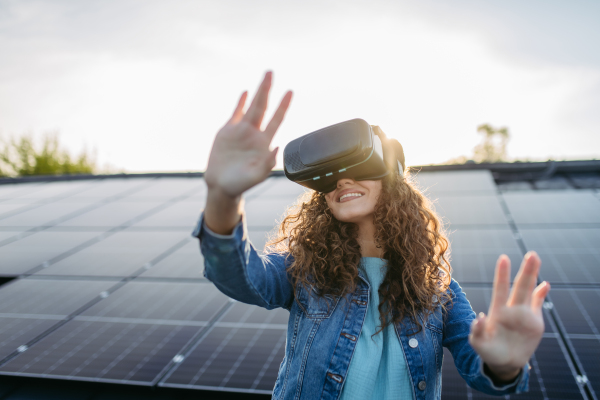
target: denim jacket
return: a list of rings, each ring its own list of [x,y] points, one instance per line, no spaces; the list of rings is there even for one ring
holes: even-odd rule
[[[366,313],[369,299],[369,285],[363,273],[359,271],[360,280],[355,291],[343,297],[327,295],[319,298],[299,285],[296,299],[286,270],[293,260],[286,254],[274,254],[259,255],[248,239],[245,218],[238,224],[231,235],[217,235],[204,226],[202,214],[192,235],[200,239],[200,246],[205,262],[204,276],[226,295],[236,300],[268,309],[284,308],[290,312],[284,358],[280,365],[273,392],[273,399],[339,399]],[[449,290],[453,303],[448,312],[442,313],[440,305],[434,315],[420,318],[425,328],[415,334],[407,334],[416,329],[408,317],[395,328],[408,365],[415,400],[441,399],[443,346],[450,350],[459,373],[472,388],[495,396],[528,391],[529,365],[525,366],[518,377],[510,384],[498,388],[484,372],[481,359],[468,342],[471,321],[476,317],[458,282],[452,280]],[[302,304],[306,313],[298,304]]]

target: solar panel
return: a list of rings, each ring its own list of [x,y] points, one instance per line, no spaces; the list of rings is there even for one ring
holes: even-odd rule
[[[164,278],[194,278],[203,279],[204,261],[199,246],[198,240],[190,237],[188,242],[180,248],[153,265],[147,270],[140,275],[141,277]]]
[[[78,199],[103,199],[118,195],[123,196],[134,193],[154,183],[152,178],[144,178],[128,179],[124,178],[122,179],[108,179],[99,181],[86,190],[79,192],[68,197],[70,201]]]
[[[481,194],[494,194],[497,190],[492,176],[490,172],[486,170],[475,170],[473,171],[448,171],[426,172],[419,172],[414,175],[419,188],[429,196],[435,197],[442,193],[447,194],[453,193],[458,194],[478,195]]]
[[[22,183],[4,184],[0,185],[0,200],[8,199],[24,195],[33,191],[40,190],[43,185],[44,184],[37,182],[33,183]]]
[[[5,285],[0,289],[0,315],[7,316],[22,314],[30,315],[35,314],[46,314],[67,316],[98,296],[102,292],[115,285],[116,281],[93,281],[71,280],[39,279],[17,279]]]
[[[18,275],[26,272],[71,250],[77,246],[99,235],[94,232],[79,232],[75,233],[65,232],[39,232],[1,247],[0,248],[0,275]]]
[[[0,205],[0,220],[8,217],[12,214],[15,214],[21,211],[24,211],[33,207],[29,204],[1,202]]]
[[[63,378],[150,385],[154,382],[169,362],[201,328],[196,326],[176,325],[163,325],[151,323],[138,323],[100,322],[71,320],[47,336],[7,363],[0,367],[0,374],[10,375]]]
[[[121,225],[132,219],[145,213],[160,205],[161,201],[137,202],[122,201],[113,202],[100,206],[83,214],[67,220],[56,226],[63,227],[113,227]]]
[[[483,226],[484,225],[509,228],[507,220],[496,195],[462,196],[455,196],[443,195],[436,199],[434,206],[435,210],[445,221],[450,223],[452,227],[459,225]]]
[[[182,322],[188,321],[207,322],[218,313],[228,301],[228,297],[219,292],[214,285],[207,283],[198,283],[144,282],[132,281],[119,288],[109,296],[83,312],[80,316],[86,316],[116,318],[125,318],[135,320],[143,319],[158,320],[170,320]]]
[[[39,184],[32,188],[34,190],[28,190],[21,193],[14,193],[13,198],[17,199],[22,198],[31,198],[49,200],[53,198],[61,198],[71,196],[87,190],[93,187],[98,181],[88,180],[90,181],[74,181],[50,182]]]
[[[134,232],[122,231],[111,235],[106,238],[71,255],[37,272],[37,275],[103,276],[128,276],[142,267],[189,235],[188,233],[174,232]]]
[[[571,228],[555,229],[531,229],[523,228],[520,232],[527,247],[533,249],[538,249],[546,251],[559,252],[589,250],[594,250],[600,252],[600,229],[591,228],[585,229],[575,229]]]
[[[203,262],[196,239],[189,237],[205,201],[206,186],[201,178],[162,178],[158,179],[112,179],[82,182],[61,182],[7,186],[0,184],[0,276],[37,273],[0,286],[0,360],[37,337],[37,342],[0,368],[0,374],[130,383],[161,386],[271,394],[285,349],[285,337],[289,314],[285,309],[268,310],[238,302],[231,302],[202,276]],[[572,190],[537,192],[528,183],[528,191],[498,194],[489,171],[420,172],[418,179],[437,200],[437,210],[449,221],[454,273],[476,312],[488,312],[495,261],[502,252],[510,256],[515,276],[522,258],[520,236],[511,230],[501,205],[504,198],[527,248],[538,251],[542,259],[541,278],[556,283],[549,296],[571,342],[562,342],[545,310],[546,333],[533,363],[531,392],[514,398],[582,398],[563,346],[571,346],[594,387],[600,387],[597,369],[600,317],[599,301],[600,263],[599,192]],[[275,222],[305,189],[283,177],[272,177],[245,194],[249,238],[260,252]],[[448,358],[444,364],[443,399],[488,397],[466,387]],[[144,215],[132,228],[104,235],[98,232],[117,227],[139,215]],[[58,219],[64,223],[41,232],[20,234],[23,230],[42,226]],[[78,314],[54,332],[48,330],[77,310]]]
[[[581,338],[582,339],[571,338],[570,340],[576,350],[579,360],[583,366],[586,378],[590,381],[592,387],[596,393],[600,391],[600,336],[595,337]]]
[[[197,344],[173,372],[167,375],[165,380],[161,381],[160,386],[195,388],[202,388],[214,390],[222,390],[241,389],[245,392],[270,394],[276,381],[277,373],[285,351],[286,329],[252,328],[239,327],[233,328],[213,327]]]
[[[501,253],[499,252],[472,252],[455,250],[451,253],[451,264],[453,271],[453,276],[459,283],[492,283],[494,278],[495,269],[497,260]],[[521,263],[522,257],[521,253],[507,251],[501,252],[507,255],[511,261],[511,281],[515,278]]]
[[[563,323],[568,334],[588,334],[600,336],[600,289],[573,289],[553,288],[550,294],[553,303]]]
[[[517,224],[579,224],[600,223],[600,204],[591,191],[581,191],[532,192],[528,193],[504,193],[503,195],[507,205],[514,219]]]
[[[153,183],[126,197],[130,201],[145,199],[157,199],[167,200],[175,198],[182,195],[191,194],[199,195],[205,191],[205,184],[203,179],[193,178],[158,178],[153,181]]]
[[[191,232],[197,221],[204,206],[204,200],[200,201],[182,201],[173,203],[166,208],[132,225],[138,227],[167,228],[181,228],[189,230]]]
[[[51,318],[33,318],[13,317],[8,317],[0,316],[0,360],[2,360],[16,351],[27,343],[59,322],[62,318],[58,316]]]
[[[543,250],[538,252],[542,261],[542,268],[540,274],[541,278],[552,283],[585,284],[596,283],[600,283],[600,255],[596,250],[589,254],[590,250],[586,249],[578,252],[564,254]]]
[[[64,218],[82,211],[89,207],[89,205],[84,203],[77,203],[55,202],[53,203],[41,205],[32,209],[25,210],[24,212],[13,212],[8,216],[0,220],[0,226],[9,227],[35,227],[49,225],[56,223],[59,219]]]

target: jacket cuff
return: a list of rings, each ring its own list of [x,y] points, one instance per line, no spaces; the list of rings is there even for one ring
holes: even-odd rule
[[[248,236],[244,215],[242,217],[239,223],[234,228],[231,234],[225,235],[216,233],[210,230],[206,225],[204,221],[204,210],[200,216],[195,228],[191,235],[199,239],[200,243],[201,249],[206,249],[220,253],[227,253],[232,251],[241,246]]]
[[[519,374],[513,381],[504,385],[499,386],[495,384],[490,376],[485,372],[483,359],[482,361],[480,357],[479,362],[479,371],[481,376],[488,381],[489,387],[498,392],[502,392],[503,394],[512,393],[518,393],[527,392],[528,388],[529,372],[531,368],[530,364],[528,363],[522,368]]]

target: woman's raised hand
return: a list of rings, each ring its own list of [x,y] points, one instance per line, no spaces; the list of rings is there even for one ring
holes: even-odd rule
[[[232,197],[238,197],[244,192],[267,178],[276,161],[277,148],[270,150],[270,144],[285,115],[290,103],[292,95],[291,90],[286,93],[271,120],[263,131],[261,126],[267,106],[272,79],[272,72],[267,72],[253,100],[245,114],[243,110],[247,96],[247,92],[243,93],[231,118],[216,135],[210,155],[206,172],[204,178],[209,189],[217,190],[223,194]]]
[[[544,323],[542,313],[542,307],[544,300],[550,289],[549,283],[543,282],[536,287],[537,278],[541,262],[536,252],[528,252],[524,258],[511,290],[510,289],[510,260],[506,255],[502,255],[498,260],[496,267],[491,305],[487,316],[482,313],[473,321],[469,341],[496,379],[503,381],[511,381],[527,363],[539,344],[544,332]]]

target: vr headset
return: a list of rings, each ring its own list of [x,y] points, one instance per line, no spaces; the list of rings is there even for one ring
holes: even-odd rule
[[[284,150],[284,171],[287,178],[301,185],[320,192],[328,193],[336,188],[338,179],[351,178],[355,180],[373,180],[380,179],[393,172],[404,175],[405,161],[402,145],[395,139],[388,139],[379,127],[370,125],[362,119],[352,119],[313,132],[300,137],[288,143]]]

